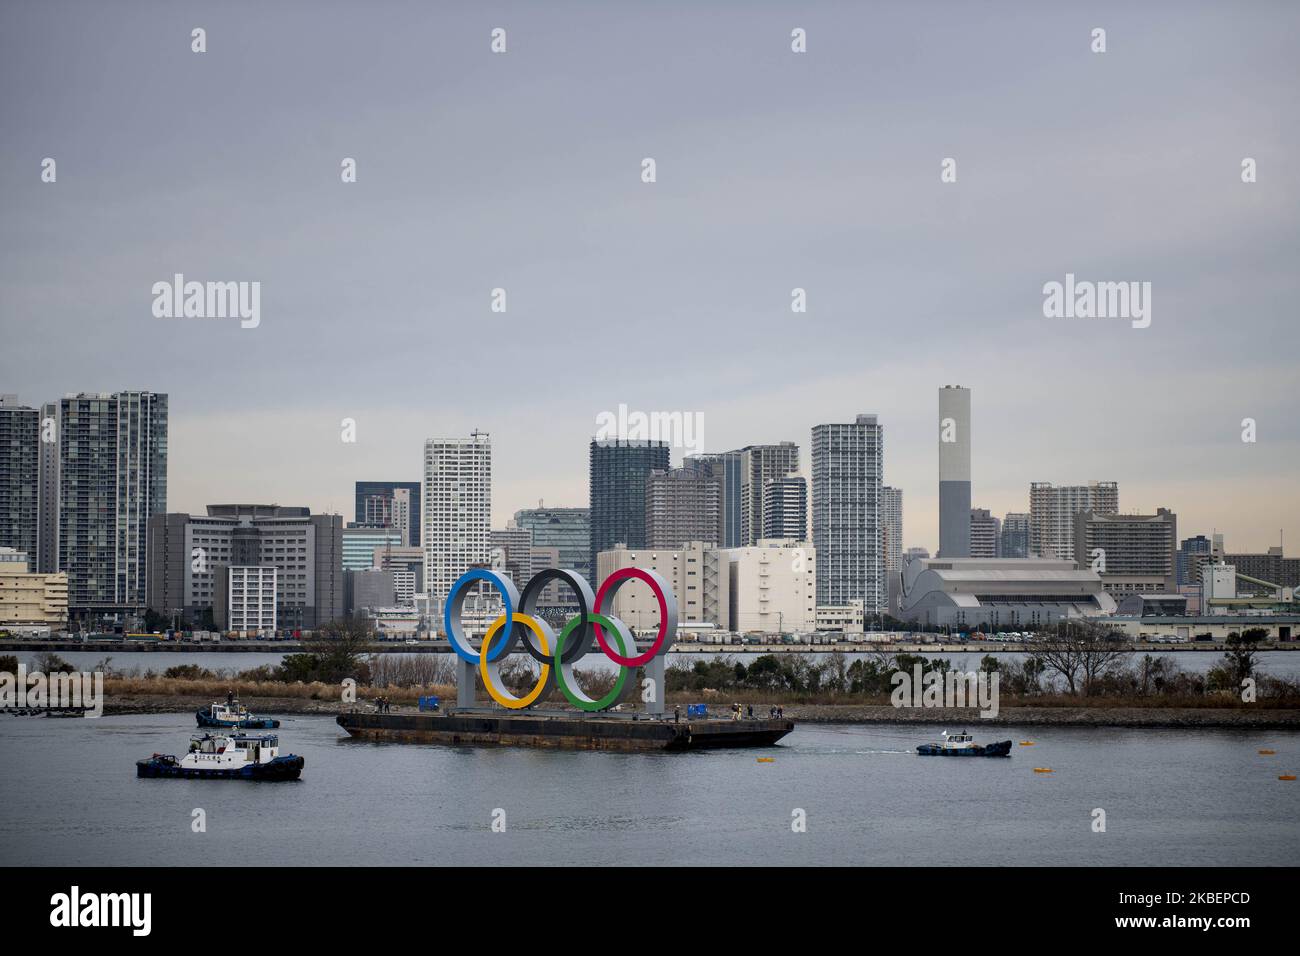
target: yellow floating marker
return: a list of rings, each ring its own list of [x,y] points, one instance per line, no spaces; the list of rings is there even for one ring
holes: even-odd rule
[[[1257,754],[1264,755],[1275,755],[1275,751],[1271,749],[1260,749]]]
[[[1037,767],[1033,769],[1035,773],[1054,773],[1053,769]]]
[[[1019,746],[1033,746],[1035,742],[1031,741],[1021,741]]]
[[[758,757],[756,762],[763,763],[771,763],[775,761],[775,757]]]
[[[1295,775],[1279,775],[1278,779],[1282,781],[1294,781],[1297,779]]]

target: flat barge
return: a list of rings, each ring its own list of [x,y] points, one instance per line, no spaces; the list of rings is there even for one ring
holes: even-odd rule
[[[463,711],[442,714],[340,713],[336,722],[355,738],[379,741],[434,743],[457,745],[497,745],[586,750],[636,751],[680,751],[771,746],[795,729],[790,719],[700,719],[682,720],[621,716],[590,716],[569,712],[514,714],[495,712],[469,712]]]

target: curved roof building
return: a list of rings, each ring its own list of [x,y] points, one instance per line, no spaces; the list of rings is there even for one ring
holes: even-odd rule
[[[1114,614],[1117,605],[1103,589],[1099,575],[1088,570],[1078,570],[1074,561],[1026,558],[1021,559],[937,558],[908,561],[891,589],[891,612],[898,618],[932,625],[979,626],[1014,628],[1047,624],[1060,619]]]

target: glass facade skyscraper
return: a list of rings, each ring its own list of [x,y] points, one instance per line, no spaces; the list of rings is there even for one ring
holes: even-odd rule
[[[409,505],[406,516],[407,520],[406,537],[408,546],[419,547],[421,539],[421,482],[357,481],[355,485],[355,523],[359,525],[371,525],[388,523],[385,518],[392,515],[394,492],[400,488],[409,492]]]
[[[591,567],[596,568],[596,554],[621,542],[632,550],[646,547],[646,481],[651,471],[669,469],[670,450],[666,441],[614,440],[591,440],[589,453],[590,473]]]
[[[569,507],[551,508],[540,505],[536,508],[517,511],[513,517],[517,527],[532,532],[532,545],[536,548],[555,548],[558,552],[559,567],[576,571],[596,587],[596,582],[592,580],[591,551],[591,527],[590,512],[589,508]]]
[[[342,567],[344,571],[369,569],[381,565],[374,552],[395,548],[402,547],[401,534],[397,529],[392,528],[361,525],[353,523],[342,530]]]
[[[1202,534],[1182,540],[1176,555],[1176,586],[1200,585],[1200,567],[1210,559],[1212,548],[1211,540]]]

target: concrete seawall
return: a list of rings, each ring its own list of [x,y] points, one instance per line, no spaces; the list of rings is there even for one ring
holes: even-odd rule
[[[1003,707],[995,718],[982,718],[976,708],[898,708],[888,705],[847,705],[790,705],[785,708],[787,714],[803,723],[843,724],[908,723],[932,727],[964,727],[975,733],[982,727],[1005,725],[1103,727],[1274,729],[1300,730],[1300,710],[1277,708],[1235,708],[1047,707],[1021,706]]]

